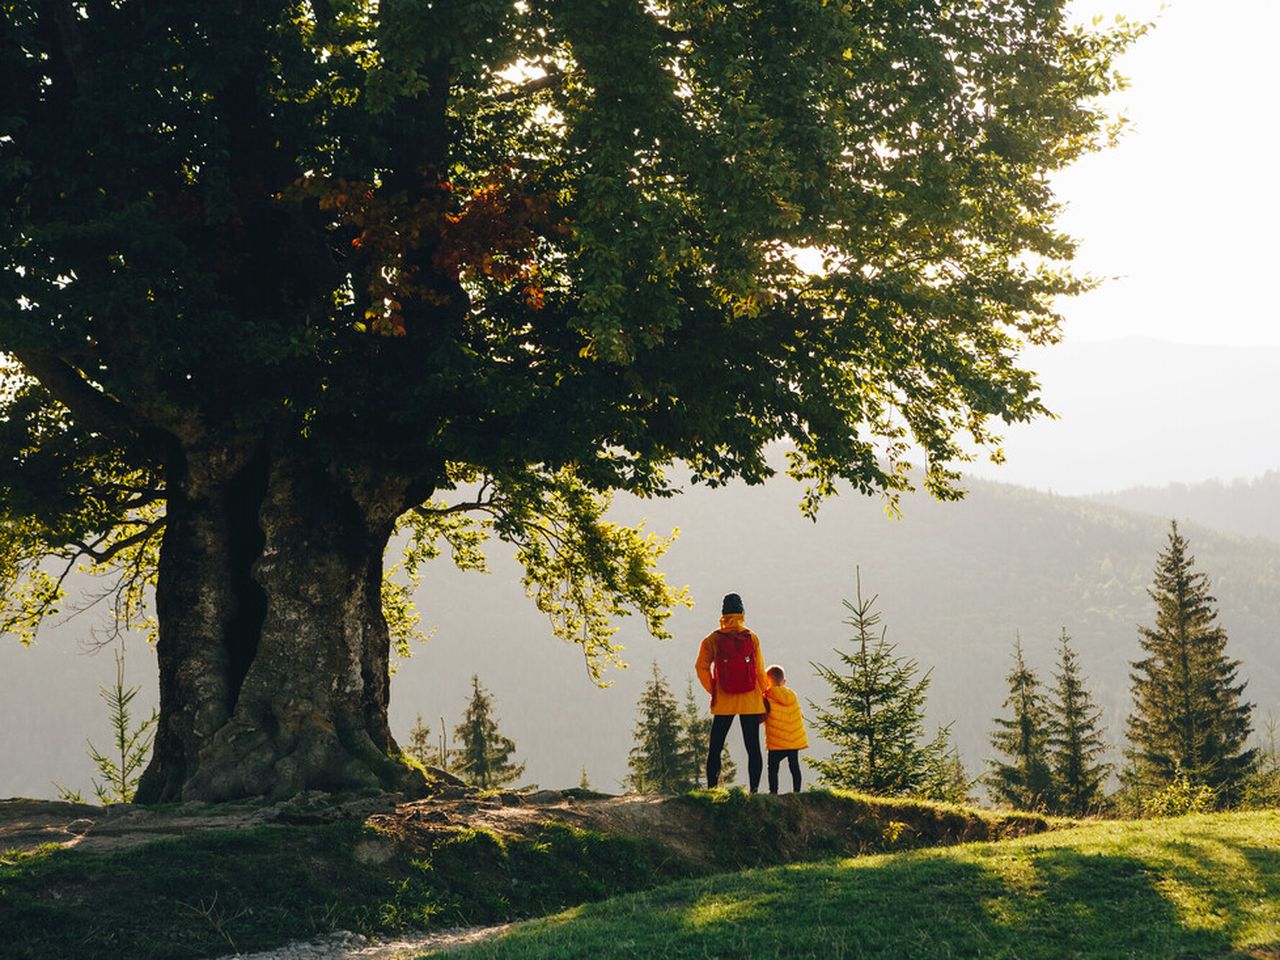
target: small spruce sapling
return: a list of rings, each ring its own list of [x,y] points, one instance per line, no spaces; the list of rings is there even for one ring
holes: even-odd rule
[[[112,742],[109,754],[101,752],[89,741],[89,755],[98,770],[92,784],[95,795],[102,804],[129,803],[133,801],[141,774],[150,752],[158,716],[157,711],[135,726],[130,706],[141,688],[125,686],[123,653],[118,650],[115,654],[116,674],[113,686],[100,688],[100,695],[108,707],[108,718],[112,733]],[[79,802],[83,800],[80,794],[59,787],[60,798]]]

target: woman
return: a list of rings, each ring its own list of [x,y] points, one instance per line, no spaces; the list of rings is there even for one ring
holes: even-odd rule
[[[738,715],[748,756],[749,783],[752,794],[758,791],[763,766],[758,729],[765,713],[764,694],[768,687],[759,640],[744,624],[744,609],[740,595],[731,593],[724,597],[719,629],[702,640],[695,666],[700,682],[710,695],[713,718],[706,769],[708,787],[716,786],[719,779],[723,747],[734,717]]]

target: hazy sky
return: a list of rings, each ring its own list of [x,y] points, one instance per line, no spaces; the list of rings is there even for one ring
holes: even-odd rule
[[[1115,98],[1132,123],[1118,148],[1087,158],[1058,179],[1059,195],[1070,203],[1063,223],[1081,242],[1079,262],[1091,273],[1114,278],[1099,290],[1063,305],[1069,339],[1090,340],[1137,335],[1190,343],[1280,344],[1280,314],[1274,292],[1280,255],[1280,180],[1275,175],[1278,119],[1275,39],[1280,33],[1280,0],[1176,0],[1163,6],[1156,0],[1075,0],[1074,9],[1081,16],[1122,14],[1137,20],[1155,19],[1158,25],[1123,59],[1122,68],[1132,85]]]
[[[969,470],[981,476],[1075,495],[1131,486],[1251,478],[1280,466],[1280,314],[1274,290],[1280,259],[1280,182],[1274,173],[1279,144],[1274,37],[1280,33],[1280,0],[1176,0],[1163,6],[1158,0],[1075,0],[1076,15],[1155,20],[1156,25],[1120,63],[1131,84],[1112,104],[1129,118],[1130,127],[1116,148],[1086,158],[1057,179],[1058,194],[1068,204],[1062,223],[1080,242],[1078,266],[1106,282],[1090,294],[1061,303],[1067,342],[1049,350],[1029,351],[1025,362],[1040,374],[1045,400],[1062,419],[1011,428],[1006,437],[1007,464],[974,463]]]

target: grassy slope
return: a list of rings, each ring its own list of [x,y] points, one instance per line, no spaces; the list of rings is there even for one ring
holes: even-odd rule
[[[691,880],[585,907],[528,925],[501,939],[454,955],[459,960],[564,960],[577,957],[748,958],[871,957],[894,958],[1060,958],[1280,957],[1280,811],[1130,823],[1115,822],[1009,841],[865,857],[834,863],[794,865]]]
[[[413,820],[338,823],[197,833],[111,853],[44,848],[32,853],[0,852],[0,960],[72,956],[80,960],[175,960],[262,949],[338,929],[380,934],[404,927],[432,928],[541,916],[568,906],[653,887],[676,879],[786,860],[811,860],[845,853],[1003,836],[1046,828],[1041,817],[995,815],[958,807],[820,792],[782,798],[748,797],[740,791],[708,791],[664,803],[649,831],[684,830],[694,833],[686,856],[647,837],[580,829],[548,819],[529,835],[503,837],[483,830],[418,831]]]

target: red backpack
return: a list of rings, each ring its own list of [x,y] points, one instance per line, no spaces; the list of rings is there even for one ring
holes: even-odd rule
[[[725,693],[738,694],[755,690],[757,682],[757,669],[754,640],[751,633],[747,631],[729,633],[717,630],[715,661],[715,677],[717,689]]]

